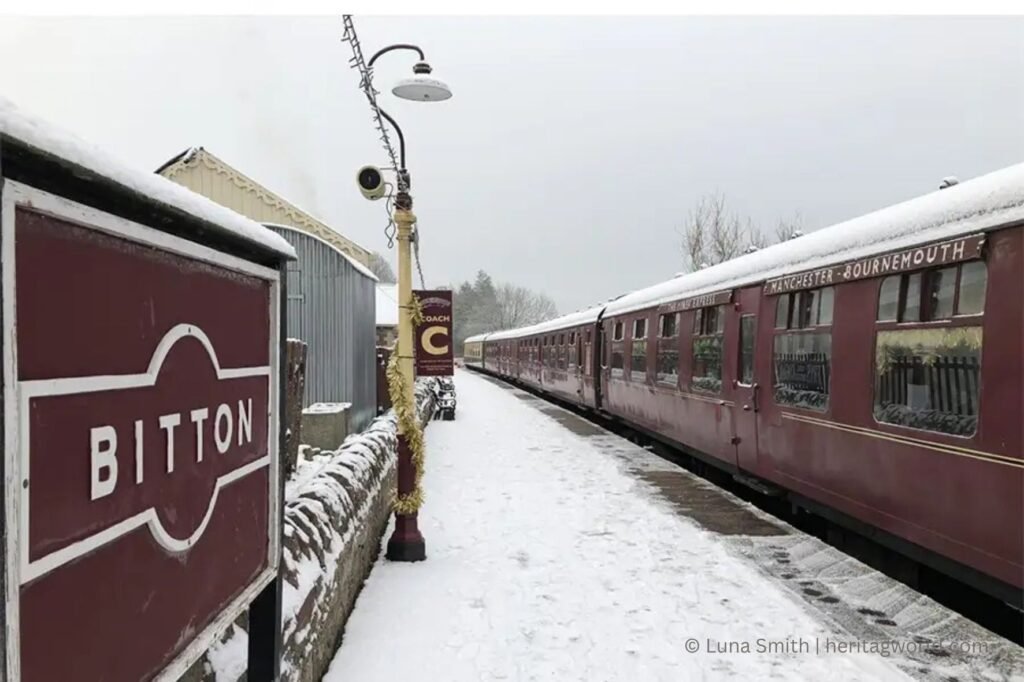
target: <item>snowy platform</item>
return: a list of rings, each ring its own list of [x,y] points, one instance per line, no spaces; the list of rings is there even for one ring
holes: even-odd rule
[[[422,564],[394,564],[380,558],[359,598],[326,682],[393,680],[626,680],[630,682],[736,679],[823,680],[982,679],[1024,682],[1024,650],[813,538],[809,537],[629,442],[529,394],[461,369],[456,376],[461,410],[455,422],[432,422],[427,431],[426,505],[419,516],[429,558]]]

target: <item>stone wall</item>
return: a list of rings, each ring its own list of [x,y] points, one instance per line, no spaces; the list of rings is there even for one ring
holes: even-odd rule
[[[319,681],[332,660],[357,597],[379,553],[383,534],[388,525],[396,478],[397,444],[395,416],[390,412],[374,421],[363,433],[350,436],[337,451],[307,451],[286,485],[283,557],[283,646],[282,679],[297,682]],[[247,641],[242,617],[190,672],[190,679],[219,682],[244,680]],[[417,404],[423,425],[429,424],[435,406],[431,380],[417,383]]]

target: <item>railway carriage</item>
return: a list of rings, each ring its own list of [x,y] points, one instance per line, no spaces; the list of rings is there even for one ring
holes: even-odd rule
[[[467,367],[483,368],[484,360],[484,340],[491,334],[479,334],[465,339],[464,344],[463,360]]]
[[[686,451],[757,486],[774,488],[798,505],[865,534],[921,562],[1021,608],[1024,544],[1024,302],[1024,168],[1022,164],[623,296],[605,305],[524,329],[500,332],[483,339],[486,362],[480,368],[608,416]],[[494,364],[486,350],[494,345]]]

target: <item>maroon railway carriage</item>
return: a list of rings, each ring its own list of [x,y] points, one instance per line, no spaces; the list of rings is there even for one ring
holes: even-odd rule
[[[489,335],[483,369],[610,416],[750,481],[780,489],[795,503],[866,534],[913,558],[1020,607],[1024,572],[1024,398],[1024,168],[1022,164],[621,297],[609,304],[528,328]]]

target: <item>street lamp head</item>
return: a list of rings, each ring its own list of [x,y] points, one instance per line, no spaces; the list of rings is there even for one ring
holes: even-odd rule
[[[442,81],[429,77],[432,70],[428,63],[420,61],[413,68],[414,76],[400,81],[395,85],[392,91],[395,96],[405,99],[416,101],[443,101],[452,97],[452,93],[449,87]]]

